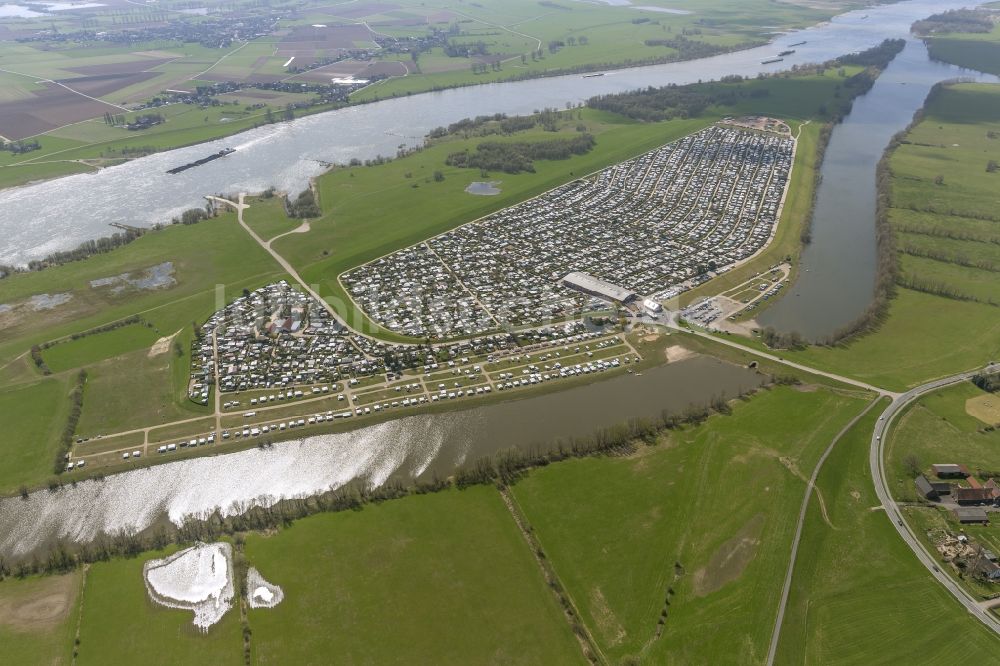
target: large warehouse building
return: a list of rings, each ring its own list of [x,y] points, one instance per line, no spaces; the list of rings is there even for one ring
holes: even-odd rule
[[[636,293],[627,289],[602,280],[583,272],[571,272],[562,279],[562,284],[567,287],[608,301],[625,305],[630,304],[639,297]]]

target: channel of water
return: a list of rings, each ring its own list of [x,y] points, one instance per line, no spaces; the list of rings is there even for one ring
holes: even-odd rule
[[[706,404],[717,396],[733,397],[759,386],[765,378],[755,371],[701,356],[656,367],[639,375],[625,374],[571,389],[454,412],[410,416],[347,432],[278,443],[271,447],[167,463],[31,494],[28,499],[13,497],[0,499],[0,556],[22,556],[61,538],[77,542],[89,542],[101,532],[113,533],[123,529],[143,530],[165,517],[178,524],[187,516],[208,514],[218,509],[228,514],[241,512],[255,504],[270,505],[282,498],[310,496],[358,479],[376,487],[394,478],[406,482],[450,475],[458,466],[512,447],[539,451],[576,437],[584,437],[634,417],[657,417],[665,410],[676,414],[691,404]]]

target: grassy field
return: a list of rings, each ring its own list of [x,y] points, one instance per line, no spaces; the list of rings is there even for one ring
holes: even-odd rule
[[[50,666],[67,666],[72,663],[73,646],[81,599],[82,572],[78,571],[70,574],[38,578],[34,577],[18,580],[11,579],[0,582],[0,642],[3,646],[3,661],[13,664],[44,664]]]
[[[1000,465],[1000,431],[984,429],[988,424],[969,414],[969,403],[981,401],[995,407],[1000,401],[1000,396],[984,392],[970,382],[927,395],[907,410],[894,427],[886,446],[886,472],[894,498],[905,503],[904,515],[932,551],[938,535],[946,531],[954,535],[962,532],[993,552],[1000,550],[1000,529],[995,523],[987,525],[960,525],[948,508],[926,503],[915,491],[913,469],[918,468],[929,479],[937,481],[931,470],[931,464],[950,463],[964,464],[980,482],[997,475]],[[980,597],[1000,592],[1000,585],[985,583],[967,575],[956,579],[974,595]],[[952,567],[942,563],[942,570],[953,571]]]
[[[246,557],[266,579],[282,586],[287,598],[276,608],[249,611],[255,664],[321,664],[334,658],[341,663],[468,663],[567,664],[582,663],[584,659],[554,596],[546,587],[540,572],[498,493],[489,486],[401,499],[355,512],[323,515],[304,520],[272,537],[251,536],[246,543]]]
[[[0,364],[26,350],[29,346],[139,314],[153,323],[163,336],[190,327],[191,321],[204,319],[215,310],[216,285],[222,285],[224,298],[235,298],[245,286],[255,286],[268,277],[280,274],[280,268],[235,222],[235,214],[223,213],[216,218],[191,226],[171,226],[159,232],[150,233],[128,245],[106,254],[32,273],[15,274],[0,281],[0,302],[15,305],[37,293],[69,293],[73,298],[66,305],[44,311],[28,311],[4,327],[4,338],[0,343]],[[115,294],[104,288],[90,288],[89,281],[133,271],[141,271],[168,261],[173,262],[175,285],[153,290],[128,290]]]
[[[72,382],[62,378],[48,378],[30,383],[0,389],[0,411],[2,415],[4,433],[0,440],[0,455],[4,461],[0,468],[0,493],[6,494],[13,493],[22,484],[32,484],[40,482],[52,474],[54,457],[58,449],[58,440],[65,426],[70,407],[69,393]]]
[[[55,345],[44,352],[43,357],[49,368],[54,372],[59,372],[88,365],[135,349],[150,348],[160,337],[156,331],[150,327],[140,324],[132,324],[110,331],[91,335]]]
[[[76,433],[87,437],[118,432],[180,420],[210,413],[212,408],[198,405],[186,399],[186,385],[176,388],[172,380],[171,363],[186,364],[187,357],[177,358],[171,353],[150,357],[145,349],[112,358],[88,367],[88,377],[84,400],[84,411]]]
[[[271,198],[256,197],[247,201],[251,205],[244,213],[244,220],[260,237],[266,241],[280,235],[296,229],[301,225],[301,221],[287,217],[285,213],[284,205],[282,197],[275,196]],[[293,197],[298,193],[292,193]]]
[[[672,433],[666,440],[631,457],[574,460],[538,470],[514,486],[514,493],[549,558],[605,654],[614,664],[631,657],[642,663],[759,663],[765,654],[804,482],[819,456],[843,424],[863,408],[864,400],[824,389],[777,388],[736,406],[732,417],[714,417],[704,426]],[[658,622],[668,595],[670,600],[662,635],[658,636]]]
[[[826,462],[817,482],[818,496],[824,498],[825,514],[816,500],[810,503],[776,659],[777,664],[870,664],[874,660],[883,663],[934,663],[950,659],[991,660],[999,647],[996,636],[967,615],[945,589],[937,585],[899,537],[883,512],[871,508],[878,505],[869,471],[868,454],[870,435],[879,412],[875,409],[843,438]]]
[[[3,410],[6,428],[22,436],[2,440],[8,462],[0,473],[0,486],[11,492],[19,483],[40,484],[50,472],[56,439],[65,424],[66,395],[79,367],[88,369],[89,377],[78,434],[87,437],[196,416],[209,411],[186,400],[192,321],[202,321],[218,308],[218,299],[232,300],[246,287],[253,288],[282,276],[279,267],[235,222],[233,214],[225,214],[194,226],[177,226],[149,234],[114,252],[34,273],[15,275],[0,281],[0,302],[18,304],[38,293],[69,293],[73,298],[63,306],[35,312],[28,306],[14,310],[16,319],[5,328],[0,347],[0,364],[5,368],[3,398],[10,408]],[[119,294],[89,287],[90,280],[141,270],[168,261],[173,262],[175,285],[153,290],[127,290]],[[27,359],[14,361],[32,345],[116,321],[138,313],[150,326],[132,325],[54,345],[42,353],[55,375],[39,385],[40,374]],[[184,354],[178,357],[171,344],[163,354],[149,356],[154,341],[174,335]]]
[[[813,347],[801,352],[788,352],[788,356],[822,369],[844,372],[876,384],[898,389],[982,365],[1000,353],[1000,283],[996,272],[1000,265],[997,226],[1000,201],[1000,173],[986,170],[990,159],[1000,160],[1000,85],[961,84],[944,87],[928,99],[923,120],[913,128],[893,154],[890,163],[892,173],[889,216],[900,250],[901,282],[921,291],[901,287],[890,305],[888,317],[877,332],[834,349]]]
[[[148,597],[142,574],[143,561],[156,557],[163,557],[163,553],[149,552],[139,558],[113,560],[92,565],[87,575],[80,628],[79,654],[76,662],[82,666],[89,664],[169,664],[186,663],[243,664],[242,639],[238,611],[231,611],[206,633],[202,633],[192,624],[193,612],[155,605]]]
[[[1000,75],[1000,24],[997,24],[991,32],[983,33],[951,33],[937,34],[924,38],[929,52],[932,58],[970,69]],[[992,7],[996,8],[995,2]]]
[[[916,501],[918,497],[912,482],[913,478],[907,458],[913,455],[923,473],[931,478],[930,466],[935,463],[952,463],[965,464],[974,474],[979,470],[1000,470],[1000,432],[983,430],[988,425],[968,413],[966,402],[986,397],[992,403],[1000,402],[1000,397],[985,392],[969,382],[925,396],[903,415],[896,426],[886,448],[887,471],[890,479],[894,479],[893,488],[894,496],[901,501]]]
[[[371,100],[449,87],[555,74],[692,58],[695,52],[706,53],[716,49],[744,48],[770,40],[773,30],[800,27],[823,20],[836,13],[860,5],[852,2],[814,3],[773,3],[760,0],[749,0],[736,5],[718,0],[651,1],[633,6],[614,6],[610,3],[560,2],[540,6],[532,0],[487,0],[473,4],[452,0],[435,9],[453,14],[462,34],[450,41],[455,44],[483,43],[489,58],[448,58],[440,46],[420,55],[406,76],[396,76],[355,93],[352,99]],[[412,36],[412,27],[386,25],[377,28],[388,35]],[[471,63],[500,59],[499,67],[473,73]],[[423,11],[419,0],[400,1],[409,11]],[[680,37],[690,42],[683,47],[674,40]],[[377,18],[366,19],[379,27]]]

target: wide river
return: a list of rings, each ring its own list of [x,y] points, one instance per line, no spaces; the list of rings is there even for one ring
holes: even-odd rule
[[[493,113],[524,114],[543,108],[581,102],[595,95],[674,83],[683,84],[735,74],[752,76],[762,71],[777,71],[798,63],[818,62],[873,46],[886,37],[905,37],[912,22],[944,8],[969,4],[962,0],[914,0],[840,15],[828,23],[776,38],[772,45],[695,61],[613,71],[602,77],[583,78],[579,75],[477,86],[399,98],[310,116],[291,122],[258,128],[223,140],[157,154],[90,174],[82,174],[0,191],[0,263],[19,264],[112,232],[109,222],[142,226],[167,221],[187,208],[203,205],[205,194],[239,191],[260,191],[272,185],[286,191],[298,191],[324,170],[322,163],[395,154],[400,145],[418,145],[429,130],[467,117]],[[227,148],[237,148],[233,155],[175,175],[165,174],[166,170]],[[807,41],[781,63],[760,64],[791,43]],[[910,116],[913,108],[892,113],[893,117]]]
[[[575,437],[583,437],[635,417],[656,417],[665,409],[677,414],[690,404],[706,404],[717,396],[733,397],[760,385],[764,378],[755,371],[701,356],[658,367],[638,375],[623,375],[568,390],[456,412],[410,416],[348,432],[279,443],[272,447],[175,462],[83,482],[52,492],[45,490],[34,493],[26,500],[16,497],[0,499],[0,556],[24,555],[58,538],[86,542],[102,531],[108,533],[127,528],[142,531],[164,516],[178,524],[187,516],[220,510],[224,513],[238,512],[255,503],[269,505],[281,498],[310,496],[359,478],[375,487],[391,479],[408,480],[449,476],[462,462],[471,462],[508,448],[545,449]]]
[[[776,39],[771,46],[692,62],[615,71],[594,79],[572,76],[474,87],[413,96],[335,111],[250,131],[222,141],[151,156],[93,174],[79,175],[0,192],[0,263],[22,262],[109,232],[108,223],[154,224],[200,202],[204,193],[260,190],[270,185],[294,192],[324,168],[319,163],[394,154],[399,144],[416,145],[431,128],[471,116],[499,112],[515,114],[582,101],[594,95],[737,74],[751,76],[763,70],[825,60],[869,47],[888,37],[907,37],[909,45],[833,134],[826,156],[811,242],[802,259],[806,270],[790,294],[760,319],[777,327],[822,336],[856,317],[870,301],[874,279],[874,167],[891,135],[904,127],[935,81],[976,74],[929,61],[921,43],[908,37],[909,24],[934,12],[969,4],[960,0],[914,0],[843,15],[829,23]],[[269,450],[253,450],[156,466],[33,496],[0,500],[0,555],[30,552],[58,537],[87,541],[102,531],[147,527],[164,516],[176,522],[184,516],[319,492],[359,478],[376,485],[392,479],[451,473],[455,466],[510,446],[527,447],[590,432],[625,419],[704,402],[719,394],[733,395],[760,382],[753,372],[706,358],[694,358],[637,376],[621,377],[562,392],[458,412],[408,417],[345,433],[280,444]],[[172,177],[165,170],[227,147],[239,149],[233,155]],[[793,42],[808,41],[781,64],[764,66],[759,62]]]
[[[784,331],[798,331],[810,339],[822,338],[859,317],[871,302],[874,292],[877,262],[875,232],[876,168],[892,136],[907,126],[935,83],[960,77],[992,82],[998,81],[997,77],[930,60],[924,42],[909,37],[906,47],[892,62],[866,95],[856,100],[848,117],[833,130],[821,169],[822,181],[818,191],[812,226],[812,240],[801,256],[801,271],[793,288],[781,300],[756,317],[760,323]]]

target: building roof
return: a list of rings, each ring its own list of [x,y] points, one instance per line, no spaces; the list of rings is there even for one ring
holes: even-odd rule
[[[991,500],[993,496],[992,489],[980,488],[956,488],[953,493],[957,501],[987,501]]]
[[[623,287],[605,281],[583,272],[571,272],[564,277],[562,281],[566,286],[613,301],[626,302],[636,298],[636,293]]]
[[[976,507],[959,507],[952,510],[960,522],[989,522],[988,515],[984,509]]]
[[[932,464],[932,469],[936,475],[940,475],[945,474],[950,475],[967,474],[967,470],[962,465],[954,464]]]
[[[937,492],[926,478],[922,475],[919,475],[914,482],[918,491],[925,496],[936,495]]]

